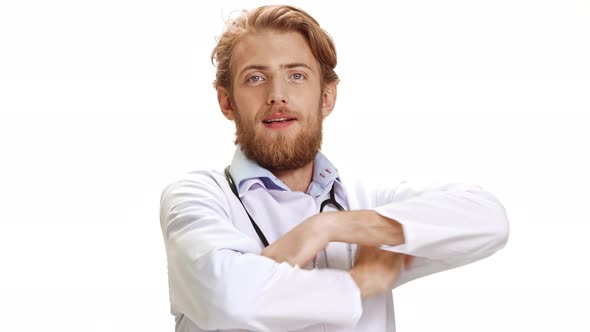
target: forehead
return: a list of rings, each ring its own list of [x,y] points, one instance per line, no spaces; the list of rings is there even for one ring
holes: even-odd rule
[[[308,45],[305,39],[300,33],[296,32],[262,31],[264,32],[249,33],[242,37],[237,43],[234,48],[232,56],[232,71],[234,74],[239,73],[245,68],[251,66],[266,66],[270,68],[280,68],[282,65],[294,63],[303,63],[311,67],[314,72],[318,72],[319,66]]]

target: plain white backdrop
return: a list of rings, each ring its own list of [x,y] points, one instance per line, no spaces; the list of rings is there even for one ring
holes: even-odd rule
[[[417,1],[367,2],[284,1],[308,10],[335,39],[339,56],[337,71],[342,79],[335,111],[325,122],[324,151],[335,163],[372,171],[366,175],[386,182],[390,174],[398,178],[474,182],[496,195],[505,204],[511,223],[511,237],[505,250],[472,265],[411,282],[394,291],[398,331],[588,331],[588,231],[590,199],[589,152],[590,64],[590,3],[582,0]],[[231,12],[273,2],[251,1],[117,1],[1,1],[0,11],[0,331],[173,331],[173,319],[169,312],[166,260],[158,216],[160,190],[171,180],[190,170],[220,168],[229,163],[233,152],[233,124],[221,117],[211,83],[215,73],[208,57]]]

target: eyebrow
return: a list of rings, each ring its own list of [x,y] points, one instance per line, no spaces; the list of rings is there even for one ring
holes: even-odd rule
[[[287,64],[283,64],[279,67],[282,69],[290,69],[299,67],[303,67],[313,71],[313,69],[308,65],[304,63],[289,63]],[[238,75],[240,76],[246,71],[254,69],[254,70],[267,71],[271,68],[269,66],[259,65],[250,65],[241,70],[240,74]]]

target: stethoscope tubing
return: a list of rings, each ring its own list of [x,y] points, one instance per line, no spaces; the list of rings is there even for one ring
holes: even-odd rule
[[[252,225],[265,248],[269,246],[269,242],[262,231],[251,216],[241,199],[238,192],[235,182],[234,182],[229,170],[230,166],[227,166],[224,171],[226,179],[233,193],[240,202],[244,209],[250,220]],[[335,198],[335,190],[333,184],[329,192],[330,197],[321,203],[319,212],[322,213],[325,207],[331,204],[340,211],[345,211],[344,207],[337,202]],[[352,267],[352,249],[350,244],[347,244],[348,264],[349,271]],[[327,253],[324,248],[324,253],[326,257],[326,266],[327,264]],[[314,269],[316,264],[314,258]]]

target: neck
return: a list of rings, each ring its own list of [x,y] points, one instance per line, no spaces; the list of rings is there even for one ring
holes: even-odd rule
[[[313,170],[313,160],[306,165],[302,167],[296,169],[288,170],[271,170],[271,174],[272,173],[284,183],[293,191],[297,191],[306,192],[312,180]]]

